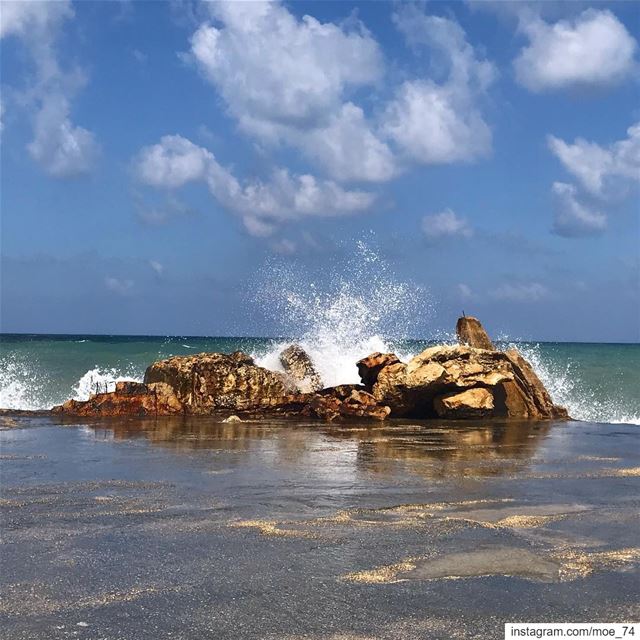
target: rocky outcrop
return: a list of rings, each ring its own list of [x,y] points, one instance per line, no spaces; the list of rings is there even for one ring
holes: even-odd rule
[[[518,419],[565,419],[569,416],[564,408],[556,406],[532,367],[517,350],[496,351],[478,319],[472,318],[460,318],[456,327],[462,341],[488,345],[490,349],[464,345],[442,345],[429,348],[403,364],[392,354],[376,353],[358,362],[362,382],[379,404],[389,406],[392,417],[439,418],[457,418],[494,417]]]
[[[162,382],[147,384],[126,381],[116,383],[116,388],[114,392],[93,394],[87,401],[70,400],[59,406],[52,408],[54,413],[82,416],[97,416],[104,417],[127,416],[150,416],[182,414],[185,408],[175,394],[172,387]]]
[[[434,399],[434,408],[439,417],[444,418],[480,418],[492,415],[494,408],[493,395],[491,391],[485,388],[473,388],[466,391],[438,396]]]
[[[209,414],[221,411],[233,412],[285,396],[294,392],[295,388],[286,375],[265,369],[256,365],[251,357],[241,351],[230,354],[214,353],[205,353],[192,356],[179,356],[156,362],[147,369],[144,378],[145,383],[163,382],[172,387],[179,400],[187,409],[190,414]]]
[[[280,356],[280,361],[286,373],[293,379],[298,390],[302,393],[312,393],[323,388],[322,380],[316,370],[310,357],[302,347],[296,344],[293,344],[283,350]]]
[[[494,350],[495,348],[487,333],[478,319],[474,317],[463,316],[459,318],[456,324],[456,333],[460,344],[487,350]]]
[[[555,405],[531,366],[517,350],[496,351],[481,325],[475,318],[460,318],[457,328],[461,341],[474,344],[442,345],[428,348],[405,364],[394,354],[374,353],[356,363],[363,385],[343,385],[324,389],[308,355],[296,344],[282,352],[281,361],[287,373],[271,371],[256,365],[251,357],[241,352],[229,354],[213,353],[174,357],[152,364],[145,373],[144,382],[118,382],[114,392],[93,394],[87,401],[71,400],[53,410],[57,413],[84,416],[154,416],[179,414],[212,415],[232,421],[261,418],[290,417],[327,420],[362,419],[383,420],[388,417],[467,419],[488,417],[531,420],[568,418],[566,410]],[[478,348],[475,344],[486,344],[492,348]]]
[[[400,363],[400,361],[396,355],[391,353],[382,354],[378,351],[357,362],[358,373],[364,386],[373,386],[380,371],[387,366]]]

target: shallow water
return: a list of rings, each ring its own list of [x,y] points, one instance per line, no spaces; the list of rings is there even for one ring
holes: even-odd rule
[[[579,423],[540,424],[403,422],[333,426],[288,422],[224,424],[205,419],[118,420],[61,424],[49,418],[3,418],[2,445],[2,638],[27,638],[270,638],[502,638],[504,621],[628,621],[640,618],[640,432],[637,427]]]

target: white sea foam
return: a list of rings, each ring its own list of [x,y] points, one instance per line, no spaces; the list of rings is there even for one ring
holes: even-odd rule
[[[631,424],[640,425],[640,415],[629,410],[620,397],[602,399],[604,394],[597,389],[587,385],[580,377],[571,361],[560,363],[544,357],[539,346],[535,344],[510,344],[510,348],[517,348],[531,364],[552,397],[554,403],[566,407],[571,417],[583,421],[616,424]]]
[[[309,274],[280,263],[270,265],[259,288],[257,298],[272,315],[275,321],[281,323],[283,331],[306,350],[326,386],[359,382],[356,365],[357,361],[375,351],[385,352],[398,351],[394,344],[415,332],[416,325],[431,316],[431,302],[425,290],[413,284],[401,281],[392,274],[386,262],[364,243],[358,243],[354,256],[339,268],[321,274],[316,282]],[[280,370],[279,353],[293,341],[275,344],[267,353],[255,353],[257,363],[266,368]],[[407,359],[414,355],[410,353],[398,353],[399,357]]]
[[[114,368],[104,368],[96,367],[87,371],[78,381],[72,391],[72,398],[76,400],[85,400],[97,392],[114,391],[116,383],[121,381],[132,380],[141,382],[143,377],[133,370],[121,372]]]

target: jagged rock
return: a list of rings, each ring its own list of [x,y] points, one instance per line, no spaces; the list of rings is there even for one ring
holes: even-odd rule
[[[445,415],[451,417],[454,412],[442,398],[455,398],[452,403],[460,403],[455,417],[485,416],[532,419],[567,418],[566,410],[554,405],[548,393],[531,367],[517,351],[502,352],[457,345],[453,346],[438,346],[427,349],[407,363],[395,362],[380,369],[371,391],[378,404],[390,406],[392,417],[407,417],[428,418]],[[492,397],[492,407],[488,407],[488,401],[474,409],[471,403],[465,408],[464,403],[488,398],[487,392]],[[480,390],[484,393],[464,396],[463,392],[471,389]]]
[[[373,394],[379,403],[389,405],[393,416],[435,417],[436,413],[433,406],[435,396],[447,393],[454,393],[477,386],[491,387],[514,378],[508,359],[504,353],[481,350],[457,345],[431,347],[415,357],[408,363],[395,363],[381,369],[372,390]]]
[[[378,351],[357,362],[358,373],[364,386],[371,388],[375,384],[379,373],[383,368],[393,364],[401,363],[396,355],[391,353],[382,354]]]
[[[496,396],[501,402],[503,415],[512,418],[547,418],[568,419],[568,413],[565,408],[555,405],[543,384],[527,360],[515,349],[511,349],[504,352],[511,363],[514,373],[514,381],[504,383],[496,388]]]
[[[85,401],[70,400],[52,409],[53,413],[81,416],[99,416],[103,417],[124,416],[151,416],[180,414],[184,412],[184,407],[175,394],[171,386],[161,382],[146,384],[126,381],[117,383],[115,391],[95,394]]]
[[[487,333],[478,319],[474,317],[463,316],[457,320],[456,331],[460,344],[482,349],[490,350],[494,350],[495,348]]]
[[[310,357],[302,347],[296,344],[292,344],[280,353],[280,361],[284,369],[291,377],[295,382],[298,389],[302,393],[311,393],[322,389],[323,385],[322,381],[314,366]]]
[[[380,406],[372,395],[364,390],[360,385],[339,385],[341,386],[324,389],[317,393],[295,394],[267,400],[257,406],[248,407],[242,415],[254,418],[285,417],[294,417],[319,418],[326,421],[334,421],[340,418],[359,418],[383,420],[390,414],[390,408],[386,406]]]
[[[256,365],[251,357],[241,352],[231,354],[213,353],[205,353],[192,356],[177,356],[154,363],[145,371],[144,383],[163,382],[171,386],[179,400],[191,414],[208,414],[223,411],[233,411],[258,406],[268,400],[280,398],[292,393],[295,389],[286,375],[265,369]]]
[[[494,407],[493,394],[487,388],[474,388],[458,393],[452,393],[434,398],[434,407],[437,414],[443,418],[453,418],[457,419],[486,417],[493,413]]]

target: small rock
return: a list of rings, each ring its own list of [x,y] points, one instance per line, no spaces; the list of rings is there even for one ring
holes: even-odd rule
[[[322,380],[316,370],[310,357],[302,347],[296,344],[292,344],[280,353],[280,362],[285,370],[295,382],[298,389],[301,393],[312,393],[323,388]]]
[[[493,395],[487,388],[473,388],[459,393],[452,393],[434,398],[434,407],[439,417],[446,418],[462,418],[460,419],[485,417],[491,414],[494,408]]]
[[[244,422],[239,416],[235,415],[230,415],[221,422],[226,423],[237,423]]]
[[[482,349],[491,350],[496,350],[487,333],[478,319],[474,317],[463,316],[457,320],[456,331],[460,344]]]

